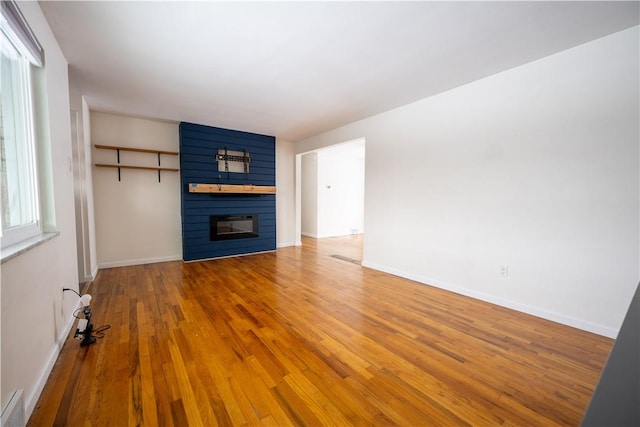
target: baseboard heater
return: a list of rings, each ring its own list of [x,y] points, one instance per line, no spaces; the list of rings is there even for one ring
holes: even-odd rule
[[[3,408],[0,420],[1,420],[0,425],[3,427],[24,427],[26,424],[24,409],[23,390],[19,389],[14,392],[8,404]]]

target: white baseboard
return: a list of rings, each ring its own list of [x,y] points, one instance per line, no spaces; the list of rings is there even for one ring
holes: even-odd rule
[[[580,329],[589,332],[615,339],[619,332],[617,329],[575,318],[562,314],[531,306],[497,296],[476,291],[461,286],[430,278],[405,272],[394,268],[370,262],[363,260],[362,266],[381,271],[421,283],[494,304],[562,324]]]
[[[293,242],[282,242],[277,244],[277,248],[279,248],[295,246],[295,243]]]
[[[317,240],[318,236],[316,234],[312,233],[301,232],[301,235],[304,236],[314,238],[316,238]]]
[[[130,260],[114,261],[110,262],[100,263],[98,266],[99,269],[119,267],[148,264],[181,260],[182,260],[182,254],[179,255],[175,255],[164,257],[151,258]]]
[[[95,280],[95,279],[97,276],[99,270],[99,266],[97,264],[91,273],[91,281]]]
[[[92,270],[91,275],[83,276],[85,277],[80,278],[79,282],[82,283],[92,282],[97,276],[97,274],[99,270],[98,266],[96,265],[94,269]]]
[[[347,233],[343,234],[332,234],[318,235],[317,238],[320,239],[329,238],[342,237],[357,236],[362,234],[364,233]]]
[[[93,281],[95,276],[91,275],[93,276],[88,276],[80,277],[79,279],[79,283],[87,283]]]
[[[25,401],[25,419],[28,420],[32,413],[45,386],[50,374],[61,351],[68,335],[76,319],[72,314],[67,324],[62,330],[49,354],[48,358],[40,373],[32,391]]]

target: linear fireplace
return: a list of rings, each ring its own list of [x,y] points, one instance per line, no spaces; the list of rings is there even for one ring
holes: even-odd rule
[[[239,215],[218,215],[210,217],[210,240],[214,241],[235,239],[250,238],[258,237],[258,214],[241,214]]]

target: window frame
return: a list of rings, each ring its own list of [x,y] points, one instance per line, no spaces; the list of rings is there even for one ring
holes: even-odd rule
[[[11,72],[10,99],[6,102],[6,88],[2,102],[6,106],[11,103],[9,118],[6,118],[7,111],[2,111],[2,137],[13,131],[13,141],[2,143],[5,149],[11,144],[12,160],[18,163],[12,172],[3,165],[3,174],[11,172],[14,191],[19,193],[19,208],[29,212],[20,220],[25,221],[15,225],[4,224],[6,204],[0,202],[2,214],[0,218],[0,248],[4,249],[43,235],[42,229],[38,167],[38,149],[36,141],[36,118],[34,90],[33,68],[43,65],[42,50],[31,30],[14,2],[3,0],[0,18],[0,31],[2,35],[2,55],[11,60]],[[9,130],[3,125],[10,120],[14,121],[13,129]],[[8,81],[3,76],[4,84]]]

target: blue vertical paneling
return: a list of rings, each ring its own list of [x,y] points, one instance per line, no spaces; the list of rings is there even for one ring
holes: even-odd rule
[[[187,261],[267,251],[276,249],[276,206],[275,195],[224,195],[188,192],[188,184],[193,183],[246,184],[275,186],[275,137],[182,122],[179,127],[180,139],[182,225],[183,259]],[[259,214],[259,237],[221,241],[211,241],[209,237],[210,215],[235,215],[238,214]],[[247,151],[251,156],[250,173],[219,172],[216,157],[219,149],[225,149],[232,151]]]

